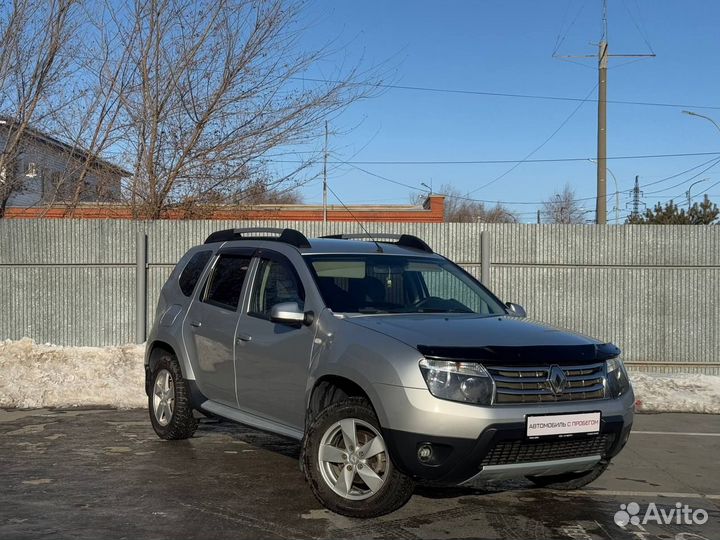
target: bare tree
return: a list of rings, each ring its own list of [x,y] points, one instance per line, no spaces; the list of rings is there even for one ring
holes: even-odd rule
[[[488,207],[482,202],[473,200],[463,194],[460,190],[449,184],[443,184],[439,189],[439,194],[445,195],[444,207],[445,219],[446,222],[479,223],[477,222],[490,223],[514,223],[518,222],[517,216],[507,208],[499,203]],[[412,196],[413,201],[417,203],[426,196],[423,195]]]
[[[76,42],[77,12],[74,0],[14,0],[10,3],[0,5],[0,218],[4,216],[7,205],[11,197],[25,189],[26,177],[18,166],[24,151],[25,136],[31,125],[46,125],[67,103],[66,82],[73,69],[71,52]]]
[[[585,222],[585,214],[587,213],[577,200],[573,189],[567,183],[561,192],[556,192],[547,200],[543,204],[542,215],[544,223],[565,224],[580,224]]]
[[[76,78],[70,83],[74,86],[73,99],[54,120],[53,126],[58,137],[69,144],[69,149],[66,153],[63,173],[59,177],[51,197],[47,202],[48,207],[57,204],[64,204],[71,213],[82,200],[119,201],[121,195],[118,174],[104,163],[100,163],[100,156],[119,162],[125,157],[121,151],[121,145],[129,132],[123,106],[126,93],[134,79],[137,68],[130,60],[137,41],[135,35],[128,34],[121,37],[116,31],[115,18],[118,14],[109,3],[89,2],[84,6],[84,18],[78,28],[83,35],[83,50],[77,56]]]
[[[332,82],[305,85],[300,79],[305,72],[328,54],[327,50],[300,52],[299,5],[281,0],[135,0],[131,7],[119,2],[111,19],[117,43],[132,43],[129,56],[132,79],[122,90],[122,108],[127,132],[120,144],[126,160],[135,172],[124,191],[137,217],[156,219],[171,207],[200,205],[217,199],[218,193],[237,203],[252,197],[244,192],[265,169],[262,159],[270,150],[306,143],[320,132],[324,119],[367,94],[366,86],[358,84],[356,71],[332,77]],[[294,182],[310,163],[311,159],[265,183],[268,190],[281,189]]]
[[[32,124],[68,144],[64,174],[54,176],[54,190],[48,204],[61,203],[72,209],[88,197],[87,189],[102,190],[100,156],[134,171],[117,194],[132,208],[134,217],[156,219],[173,209],[222,204],[251,204],[262,193],[262,199],[292,200],[296,187],[313,178],[311,168],[320,154],[310,154],[293,168],[270,169],[268,153],[311,143],[320,132],[325,119],[338,113],[351,103],[375,92],[369,75],[352,68],[326,75],[329,82],[303,82],[304,74],[333,54],[329,47],[308,51],[301,47],[300,4],[278,0],[148,0],[89,2],[82,0],[13,0],[12,6],[0,6],[0,113],[14,118],[12,135],[0,140],[0,171],[7,171],[21,153],[24,131]],[[0,173],[0,216],[11,195],[22,188],[23,176]],[[117,192],[110,179],[107,192]]]

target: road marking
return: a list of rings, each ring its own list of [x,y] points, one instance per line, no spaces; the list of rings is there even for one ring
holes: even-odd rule
[[[701,436],[716,437],[720,437],[720,433],[714,433],[692,432],[677,432],[655,431],[636,431],[634,430],[630,433],[635,434],[658,435],[668,435],[691,436]]]
[[[720,495],[716,494],[684,493],[663,492],[643,491],[625,491],[611,490],[587,489],[585,490],[569,491],[566,493],[573,495],[582,495],[591,496],[593,495],[619,497],[661,497],[678,499],[689,498],[703,498],[707,499],[720,500]]]

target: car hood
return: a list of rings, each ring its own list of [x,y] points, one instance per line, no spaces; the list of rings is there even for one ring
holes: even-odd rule
[[[425,356],[504,363],[511,361],[518,363],[545,361],[560,363],[572,363],[581,360],[600,360],[617,356],[620,351],[616,347],[577,333],[560,329],[536,321],[510,316],[411,314],[407,315],[380,315],[347,317],[348,322],[385,334],[418,349]]]

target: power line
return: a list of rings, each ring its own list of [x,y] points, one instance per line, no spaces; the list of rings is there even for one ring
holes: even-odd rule
[[[638,32],[648,48],[651,53],[656,54],[650,42],[646,31],[640,27],[642,26],[635,17],[627,4],[626,0],[623,0],[623,4]],[[635,0],[635,5],[640,17],[640,10],[639,6]]]
[[[690,168],[683,171],[661,179],[645,184],[644,185],[645,188],[652,186],[677,177],[692,171],[708,164],[715,160],[717,158],[712,158],[700,164]]]
[[[508,201],[492,200],[478,199],[464,196],[446,195],[442,194],[446,197],[461,200],[486,204],[522,205],[534,205],[543,204],[543,201]],[[424,189],[377,174],[357,166],[352,163],[348,162],[346,164],[364,173],[387,182],[420,192],[426,193]],[[596,197],[591,197],[587,199],[593,199]],[[576,199],[579,200],[587,200],[585,199]]]
[[[486,183],[468,192],[469,195],[489,186],[500,180],[509,174],[545,146],[574,116],[586,102],[589,97],[594,92],[598,85],[596,83],[591,90],[587,94],[584,100],[577,105],[573,110],[560,124],[543,142],[529,153],[520,161],[498,176]]]
[[[552,55],[555,56],[558,51],[567,37],[568,34],[585,8],[588,2],[580,2],[580,8],[563,33],[562,30],[564,25],[565,19],[569,11],[570,5],[572,4],[572,0],[570,0],[566,9],[565,15],[563,16],[563,20],[561,24],[560,30],[556,39],[556,43]],[[562,38],[560,37],[562,32]]]
[[[398,85],[367,82],[369,83],[349,83],[356,86],[364,86],[376,88],[452,94],[471,95],[542,100],[584,102],[582,101],[597,102],[597,99],[587,99],[565,96],[556,96],[533,94],[527,94],[458,89],[403,85]],[[607,100],[607,103],[623,105],[651,106],[673,108],[686,108],[720,110],[720,106],[687,104],[620,100]],[[329,84],[337,84],[344,81],[328,79],[304,77],[292,77],[293,80],[308,82],[313,82]]]
[[[720,164],[720,158],[718,158],[710,165],[696,174],[690,177],[675,185],[664,188],[646,193],[646,195],[651,195],[659,193],[673,189],[682,185],[700,176],[709,170]]]
[[[535,206],[544,204],[545,201],[509,201],[482,199],[473,198],[464,196],[446,195],[446,197],[461,200],[486,204],[499,204],[511,206],[527,205],[531,205]],[[415,191],[425,193],[425,190],[416,186],[387,177],[373,172],[358,166],[354,163],[348,161],[343,163],[372,177]],[[655,184],[679,176],[695,169],[707,163],[702,164],[681,172],[653,182]],[[678,185],[684,184],[702,174],[719,163],[720,163],[720,158],[715,158],[712,165],[691,178],[685,180]],[[627,189],[620,190],[607,194],[608,198],[617,194],[623,194],[628,193],[632,190]],[[574,199],[579,202],[584,201],[596,200],[596,196],[588,196]]]
[[[706,194],[709,190],[718,185],[720,185],[720,181],[717,181],[704,190],[697,194],[699,195]]]
[[[329,161],[329,163],[340,163],[350,165],[455,165],[533,163],[581,162],[596,157],[586,157],[550,158],[491,160],[386,160],[344,160],[338,159]],[[720,156],[720,151],[713,152],[701,152],[654,154],[608,156],[607,160],[625,160],[654,159],[703,156]],[[308,161],[298,160],[279,160],[269,159],[265,161],[277,163],[305,163]]]

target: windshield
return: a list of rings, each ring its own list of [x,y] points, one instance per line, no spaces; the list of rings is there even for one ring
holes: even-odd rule
[[[305,256],[326,305],[335,312],[368,314],[387,313],[473,313],[489,315],[506,314],[504,306],[490,293],[475,280],[449,261],[424,257],[366,254],[348,255],[309,255]]]

